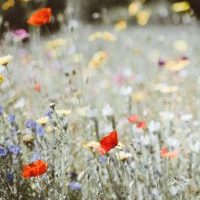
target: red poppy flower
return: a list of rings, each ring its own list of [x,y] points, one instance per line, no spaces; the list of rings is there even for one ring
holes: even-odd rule
[[[145,129],[146,128],[146,124],[145,121],[141,121],[137,123],[136,127],[138,128]]]
[[[161,157],[166,158],[175,159],[177,157],[178,153],[178,151],[173,151],[169,152],[167,148],[165,146],[163,147],[162,148],[160,152],[161,156]]]
[[[42,8],[32,14],[29,18],[27,22],[29,24],[33,26],[41,26],[45,24],[49,23],[51,18],[52,12],[51,8]]]
[[[39,176],[43,174],[47,171],[48,167],[48,164],[45,162],[41,160],[38,160],[34,162],[27,165],[23,166],[22,173],[22,175],[24,178],[28,178],[35,177]]]
[[[41,85],[38,83],[37,82],[34,86],[34,90],[37,92],[41,92]]]
[[[128,117],[128,121],[132,123],[136,123],[138,120],[138,116],[134,115],[132,115]]]
[[[115,131],[110,132],[107,136],[103,137],[100,141],[100,146],[99,150],[102,155],[106,154],[107,152],[116,146],[117,146],[118,142],[118,138],[117,131],[113,130]]]

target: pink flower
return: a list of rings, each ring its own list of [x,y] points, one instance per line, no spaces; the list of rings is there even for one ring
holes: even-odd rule
[[[15,30],[13,33],[12,31],[12,35],[16,38],[21,40],[25,39],[29,37],[29,35],[25,29],[19,29]]]

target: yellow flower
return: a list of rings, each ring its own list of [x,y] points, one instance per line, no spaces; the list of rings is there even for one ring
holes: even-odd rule
[[[134,156],[130,153],[127,153],[123,151],[119,151],[121,152],[118,152],[116,156],[118,157],[116,158],[118,158],[122,161],[124,161],[131,157],[132,157]]]
[[[45,125],[48,121],[49,118],[46,116],[42,117],[36,121],[38,122],[36,123],[42,124],[40,125]]]
[[[171,7],[172,11],[177,12],[184,12],[190,10],[190,5],[187,1],[183,1],[181,2],[173,3]]]
[[[103,51],[98,51],[100,52],[95,53],[91,60],[89,62],[88,67],[94,69],[96,69],[100,67],[105,63],[108,58],[108,54],[107,53]]]
[[[56,110],[56,113],[61,116],[67,116],[71,114],[71,110]]]
[[[159,91],[159,92],[167,94],[176,92],[178,89],[178,87],[176,86],[169,86],[165,84],[161,83],[160,84],[156,84],[155,87],[155,91]]]
[[[115,29],[115,30],[120,31],[125,30],[127,27],[127,21],[123,20],[120,20],[117,24],[116,22]]]
[[[97,32],[93,34],[91,34],[88,38],[89,41],[94,41],[100,39],[111,42],[115,42],[116,41],[116,37],[111,33],[106,31],[104,32]]]
[[[13,0],[8,0],[2,4],[2,10],[6,10],[5,11],[9,9],[15,5],[15,1]]]
[[[129,14],[132,16],[136,16],[136,15],[139,11],[141,7],[141,2],[137,1],[135,2],[133,2],[129,5],[128,10]]]
[[[83,147],[91,150],[95,150],[100,146],[99,142],[94,141],[90,141],[90,142],[83,144]]]
[[[11,55],[8,55],[0,57],[0,65],[7,66],[7,64],[11,61],[13,57]]]
[[[0,74],[0,86],[4,81],[5,79],[3,75]]]
[[[147,94],[143,91],[138,91],[132,94],[132,100],[137,102],[141,102],[145,99],[146,95]]]
[[[64,39],[60,38],[59,39],[55,39],[47,42],[47,49],[56,49],[61,47],[65,45],[66,43],[66,41]]]
[[[150,16],[150,12],[146,10],[144,10],[139,12],[138,12],[137,16],[135,17],[137,17],[137,21],[138,25],[143,26],[144,26],[148,23]]]
[[[166,65],[165,63],[165,68],[170,71],[175,72],[181,71],[183,69],[188,65],[189,65],[189,60],[185,59],[187,60],[183,60],[180,59],[176,60],[171,60],[167,61]]]

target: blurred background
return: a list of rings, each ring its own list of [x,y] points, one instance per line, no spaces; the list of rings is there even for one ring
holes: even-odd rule
[[[26,22],[31,13],[41,7],[51,7],[53,11],[53,17],[52,22],[41,32],[44,33],[47,28],[52,32],[58,31],[71,20],[77,20],[83,23],[98,23],[111,24],[116,23],[119,19],[123,19],[134,25],[145,26],[152,23],[163,24],[182,24],[180,23],[189,24],[194,21],[196,22],[200,17],[200,1],[198,0],[179,1],[175,0],[83,0],[14,0],[0,0],[0,37],[2,38],[5,32],[23,28],[24,29],[28,30],[29,28]]]

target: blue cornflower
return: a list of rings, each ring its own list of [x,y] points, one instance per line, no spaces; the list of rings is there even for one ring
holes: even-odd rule
[[[7,149],[3,147],[0,147],[0,157],[6,156],[7,154]]]
[[[1,107],[0,105],[0,115],[2,115],[4,110],[2,105]]]
[[[75,190],[81,190],[81,184],[79,182],[71,181],[73,182],[69,183],[68,188],[69,186],[69,189],[74,191]]]
[[[36,134],[39,136],[44,136],[45,132],[45,130],[43,126],[37,124],[36,129]]]
[[[99,160],[98,158],[99,163],[103,164],[107,161],[107,157],[105,156],[99,156]]]
[[[44,115],[46,116],[50,119],[52,119],[52,116],[53,112],[54,111],[50,110]]]
[[[25,122],[25,126],[30,129],[34,129],[35,130],[37,126],[37,124],[34,120],[30,119]]]
[[[13,184],[14,179],[14,175],[13,172],[8,172],[6,176],[7,180],[9,184]]]
[[[21,153],[22,151],[21,147],[16,145],[13,145],[8,148],[9,152],[10,152],[16,155]]]
[[[7,118],[8,122],[10,123],[14,123],[16,120],[16,116],[13,114],[9,114]]]

